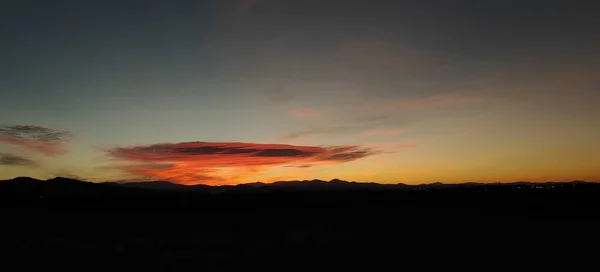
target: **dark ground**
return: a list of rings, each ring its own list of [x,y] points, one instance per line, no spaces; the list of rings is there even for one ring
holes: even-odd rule
[[[44,196],[1,194],[2,264],[14,268],[3,271],[25,271],[74,269],[84,271],[204,271],[273,270],[291,271],[322,270],[426,270],[431,268],[454,269],[475,268],[479,270],[563,268],[572,270],[591,265],[589,269],[597,266],[600,194],[595,185],[582,185],[577,187],[547,190],[505,188],[496,190],[459,188],[430,190],[423,192],[310,192],[235,193],[216,195],[196,193],[174,193],[106,192],[95,195],[60,196],[48,194]]]

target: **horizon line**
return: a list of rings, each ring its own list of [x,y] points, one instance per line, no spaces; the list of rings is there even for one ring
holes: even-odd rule
[[[413,184],[400,182],[394,183],[383,183],[367,181],[352,181],[335,178],[330,180],[318,179],[286,180],[282,180],[270,182],[257,181],[234,184],[213,185],[205,184],[181,184],[166,180],[151,180],[125,181],[121,180],[111,181],[91,181],[79,178],[73,178],[58,176],[46,179],[40,179],[27,176],[18,176],[10,179],[0,180],[0,182],[21,179],[31,179],[41,181],[49,181],[55,179],[65,179],[98,184],[110,183],[125,184],[134,184],[158,182],[164,183],[168,183],[173,185],[189,187],[199,186],[218,187],[248,185],[261,184],[265,185],[281,183],[304,182],[322,182],[326,183],[337,182],[342,182],[352,184],[390,185],[420,186],[427,185],[460,185],[479,184],[484,185],[505,184],[509,185],[522,183],[531,184],[553,184],[574,183],[578,182],[587,183],[600,183],[600,181],[590,181],[578,179],[567,181],[529,181],[525,180],[515,181],[498,181],[492,182],[472,181],[448,183],[441,181]]]

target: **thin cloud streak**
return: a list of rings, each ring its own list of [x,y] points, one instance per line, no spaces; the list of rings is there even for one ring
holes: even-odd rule
[[[385,125],[380,122],[393,117],[400,116],[405,113],[432,110],[434,109],[475,103],[483,101],[483,97],[474,95],[458,93],[446,93],[442,94],[413,98],[399,98],[393,99],[375,98],[367,99],[360,104],[347,109],[347,113],[338,112],[332,115],[343,115],[343,119],[351,116],[355,124],[349,125],[338,125],[315,127],[285,134],[279,139],[284,141],[293,140],[316,135],[321,135],[343,133],[359,133],[360,136],[393,135],[402,134],[402,129],[378,129],[372,128],[378,126]],[[297,116],[308,116],[310,111],[305,110],[298,111]],[[361,134],[360,130],[365,130]]]
[[[458,94],[442,94],[438,95],[435,95],[422,98],[410,99],[399,99],[385,102],[381,101],[381,103],[384,107],[384,109],[392,111],[396,110],[411,109],[427,109],[439,107],[450,106],[461,104],[478,102],[482,101],[482,98],[478,96]]]
[[[68,132],[37,126],[15,125],[13,126],[4,126],[0,127],[0,143],[18,146],[50,156],[57,156],[67,153],[66,143],[72,138],[72,134]]]
[[[398,71],[401,70],[433,70],[442,67],[440,64],[447,60],[448,56],[439,53],[419,49],[411,45],[388,41],[377,37],[363,37],[349,40],[341,44],[336,53],[336,57],[350,65],[356,65],[362,67],[369,67],[390,69]]]
[[[188,142],[184,143],[168,143],[140,146],[111,148],[106,151],[109,156],[134,165],[122,165],[121,169],[131,174],[176,182],[184,184],[216,184],[239,183],[230,176],[223,173],[236,172],[236,176],[250,175],[266,171],[274,167],[292,165],[301,165],[306,166],[339,164],[356,160],[381,153],[376,149],[357,146],[335,146],[329,147],[288,145],[282,144],[270,144],[227,142]]]
[[[406,113],[430,110],[466,104],[471,104],[483,101],[483,97],[474,95],[455,93],[444,93],[446,94],[441,94],[415,98],[400,98],[392,99],[374,98],[365,102],[360,106],[356,107],[352,110],[354,113],[359,115],[358,120],[367,121],[379,121],[383,120]]]
[[[295,118],[305,118],[318,117],[322,115],[322,113],[321,112],[314,109],[308,108],[295,108],[288,111],[288,115],[289,115]]]
[[[360,136],[366,137],[371,136],[390,135],[398,135],[403,133],[404,131],[401,129],[376,129],[372,130],[367,130],[361,133],[360,132]]]
[[[38,163],[35,161],[26,157],[13,154],[5,153],[0,153],[0,165],[7,166],[28,167],[37,167]]]
[[[412,148],[416,148],[420,145],[416,143],[408,143],[400,142],[398,143],[373,143],[363,144],[362,146],[367,148],[371,148],[379,150],[386,150],[382,153],[388,154],[392,153],[396,153],[404,149]]]
[[[329,134],[346,132],[356,130],[359,128],[357,126],[343,125],[338,126],[324,127],[318,127],[300,131],[298,131],[286,134],[280,139],[285,140],[293,140],[305,137],[316,135]]]

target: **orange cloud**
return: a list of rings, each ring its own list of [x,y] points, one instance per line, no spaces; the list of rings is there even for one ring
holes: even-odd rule
[[[374,130],[369,130],[365,131],[360,134],[362,136],[368,136],[387,135],[397,135],[403,133],[403,130],[399,129],[376,129]]]
[[[36,126],[29,126],[17,125],[15,126],[6,126],[0,127],[0,143],[19,146],[28,149],[36,151],[49,156],[56,156],[64,154],[67,152],[66,143],[73,136],[68,132],[62,131]]]
[[[316,117],[321,116],[321,112],[318,111],[310,108],[296,108],[288,111],[288,114],[293,117],[298,118],[303,118]]]
[[[108,155],[132,164],[123,164],[122,169],[132,174],[147,177],[171,181],[184,184],[224,184],[239,183],[246,175],[264,171],[277,166],[314,165],[338,164],[355,160],[380,153],[374,149],[357,146],[336,146],[330,147],[308,146],[300,146],[280,144],[269,144],[226,142],[188,142],[186,143],[167,143],[139,146],[114,148],[107,150]]]

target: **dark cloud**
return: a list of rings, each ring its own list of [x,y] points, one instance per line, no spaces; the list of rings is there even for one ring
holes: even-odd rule
[[[370,155],[372,154],[368,151],[354,151],[350,152],[340,153],[330,155],[324,158],[325,160],[342,162],[346,162],[351,161],[365,157]]]
[[[314,152],[309,152],[296,149],[266,149],[256,153],[256,156],[265,157],[305,157],[310,156],[314,154]]]
[[[174,154],[197,155],[242,155],[246,154],[259,157],[296,157],[309,156],[315,153],[294,149],[265,149],[255,148],[250,145],[228,146],[229,145],[217,146],[201,146],[187,147],[189,146],[182,147],[169,144],[152,146],[140,147],[133,148],[139,152],[147,152],[157,154]]]
[[[0,165],[9,166],[33,167],[37,167],[39,165],[34,160],[21,156],[12,154],[4,153],[0,153]]]
[[[285,167],[298,168],[310,168],[314,165],[307,164],[303,164],[305,165],[293,165],[287,166]]]
[[[42,153],[46,155],[54,156],[66,153],[66,142],[71,139],[72,135],[71,133],[64,131],[37,126],[21,125],[15,125],[13,126],[0,126],[0,143],[2,143],[19,146]]]
[[[247,148],[239,147],[213,146],[201,146],[199,147],[192,147],[176,148],[175,151],[177,152],[194,155],[205,155],[226,154],[244,154],[255,153],[259,151],[259,150]]]

